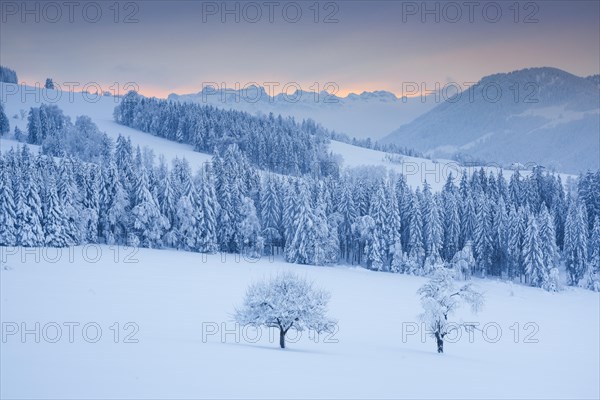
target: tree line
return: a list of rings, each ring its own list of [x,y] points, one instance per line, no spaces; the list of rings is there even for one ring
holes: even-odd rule
[[[156,164],[152,153],[134,147],[121,135],[112,149],[100,157],[98,163],[86,162],[69,156],[58,158],[32,153],[27,146],[5,152],[1,159],[0,202],[0,246],[65,246],[89,243],[116,243],[154,248],[170,247],[189,251],[242,253],[251,257],[280,253],[288,262],[321,265],[335,263],[357,264],[373,270],[428,276],[440,263],[451,266],[465,278],[472,275],[501,277],[552,290],[559,287],[558,271],[564,263],[567,283],[598,289],[600,233],[598,197],[600,171],[580,177],[577,193],[564,193],[560,177],[543,173],[539,168],[526,178],[515,172],[507,183],[502,174],[487,174],[482,170],[456,180],[451,176],[442,190],[435,194],[427,183],[415,190],[409,187],[404,176],[388,174],[372,168],[347,169],[338,179],[330,177],[290,177],[258,172],[235,144],[194,173],[185,159],[175,159],[170,168],[163,158]]]
[[[230,144],[236,144],[252,164],[262,169],[290,175],[298,175],[308,173],[328,174],[336,171],[328,171],[328,167],[334,165],[332,155],[327,153],[328,131],[310,119],[297,123],[292,117],[284,118],[280,115],[276,117],[271,113],[267,116],[254,116],[246,112],[219,109],[209,105],[201,105],[193,103],[182,103],[140,96],[135,92],[128,92],[114,111],[115,122],[167,139],[192,145],[196,151],[211,153],[215,151],[223,152]]]
[[[556,291],[560,284],[559,270],[564,271],[567,283],[600,289],[600,171],[580,175],[576,191],[566,191],[559,175],[551,174],[538,167],[525,177],[517,170],[507,180],[503,174],[479,170],[459,177],[449,176],[441,192],[434,193],[427,183],[413,190],[404,177],[378,168],[363,167],[330,174],[313,170],[303,175],[285,176],[260,170],[237,143],[216,147],[212,161],[194,172],[185,159],[156,161],[151,150],[132,147],[130,140],[120,135],[114,144],[87,116],[78,117],[74,125],[57,107],[44,105],[29,112],[27,142],[41,145],[41,154],[33,155],[27,146],[6,152],[1,159],[0,221],[5,228],[0,234],[0,245],[61,246],[88,243],[118,243],[155,248],[168,247],[191,251],[243,253],[253,257],[281,253],[288,262],[320,265],[334,263],[358,264],[374,270],[428,276],[440,263],[453,267],[464,279],[472,275],[500,277]]]

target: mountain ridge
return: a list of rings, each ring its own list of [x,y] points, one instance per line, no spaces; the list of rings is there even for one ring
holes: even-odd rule
[[[395,143],[414,148],[434,157],[452,157],[462,160],[473,158],[504,164],[516,162],[523,164],[540,164],[562,171],[575,173],[598,167],[600,144],[600,105],[599,76],[580,77],[559,69],[550,67],[535,67],[504,73],[498,73],[484,77],[470,88],[458,94],[392,132],[382,139],[382,143]]]

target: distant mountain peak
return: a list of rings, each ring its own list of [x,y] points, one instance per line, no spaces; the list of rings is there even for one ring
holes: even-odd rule
[[[436,157],[469,157],[509,165],[514,162],[540,164],[565,172],[577,172],[591,168],[598,168],[598,145],[600,137],[600,81],[598,75],[583,78],[557,68],[547,67],[537,67],[485,76],[478,83],[452,100],[444,102],[383,138],[382,142],[401,144]]]
[[[173,93],[168,96],[172,99],[179,99],[184,97],[199,96],[206,98],[212,96],[216,98],[220,96],[237,96],[241,98],[247,98],[258,99],[265,102],[275,103],[279,101],[287,101],[298,98],[305,102],[312,102],[316,103],[327,99],[326,103],[359,101],[366,102],[396,102],[400,100],[394,93],[384,90],[364,91],[359,94],[351,93],[345,96],[338,96],[325,90],[318,91],[318,94],[312,91],[307,91],[299,89],[291,93],[279,93],[271,97],[264,86],[256,85],[250,85],[246,87],[238,89],[232,88],[221,88],[210,85],[206,85],[198,92],[194,94],[179,94]]]

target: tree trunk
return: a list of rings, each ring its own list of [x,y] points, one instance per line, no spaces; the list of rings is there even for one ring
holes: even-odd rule
[[[444,344],[443,339],[440,335],[436,333],[435,338],[436,336],[437,345],[437,349],[438,353],[443,353],[443,346]]]
[[[283,350],[285,347],[285,334],[284,330],[280,329],[280,346]]]

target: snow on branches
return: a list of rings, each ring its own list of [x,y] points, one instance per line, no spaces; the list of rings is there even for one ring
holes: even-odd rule
[[[292,273],[282,273],[269,280],[252,284],[248,289],[242,307],[235,312],[235,320],[242,325],[254,325],[278,328],[280,332],[280,347],[285,349],[285,336],[292,327],[298,331],[309,329],[318,332],[328,332],[333,329],[335,322],[326,317],[327,306],[330,296],[328,292],[314,288],[312,283]]]

